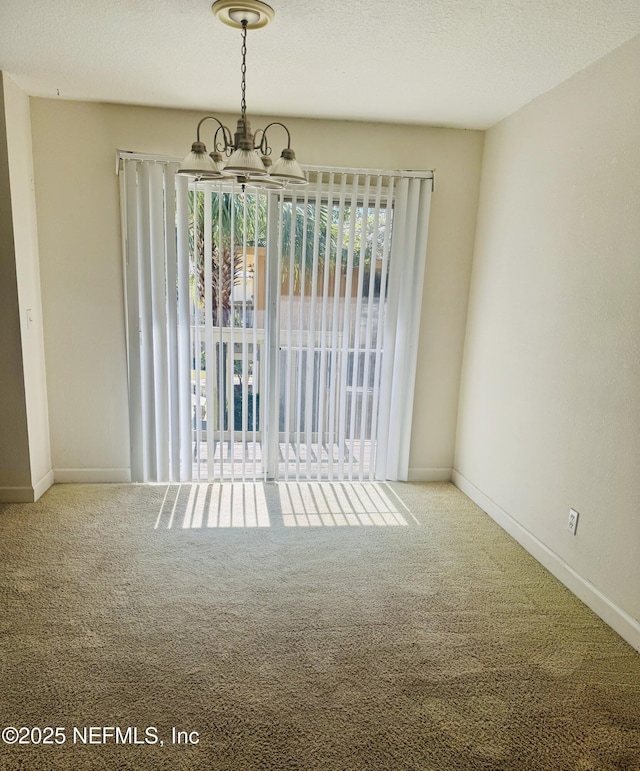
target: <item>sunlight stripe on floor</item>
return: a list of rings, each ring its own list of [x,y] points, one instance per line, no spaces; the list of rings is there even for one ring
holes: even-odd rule
[[[263,528],[271,525],[263,482],[225,483],[198,483],[169,485],[165,493],[154,529],[171,529],[177,527],[183,530],[225,528]]]
[[[324,482],[279,482],[278,487],[283,523],[287,527],[298,527],[373,526],[377,527],[404,526],[408,524],[405,518],[384,491],[385,483],[367,482]]]

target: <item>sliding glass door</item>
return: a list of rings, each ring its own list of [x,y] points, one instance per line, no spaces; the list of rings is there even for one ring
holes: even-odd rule
[[[193,478],[198,480],[262,478],[264,474],[263,431],[264,378],[266,238],[268,198],[259,192],[217,185],[193,183],[188,190],[190,262],[192,277],[190,350],[192,359],[191,386],[194,420],[193,453]]]
[[[195,182],[176,175],[174,163],[125,160],[123,178],[123,222],[125,238],[132,475],[137,481],[196,481],[276,479],[351,479],[396,478],[403,437],[395,423],[404,406],[399,396],[398,357],[417,333],[415,310],[408,316],[403,302],[415,303],[413,283],[425,261],[427,219],[431,179],[408,180],[391,173],[311,170],[310,183],[303,191],[267,192],[223,182]],[[424,228],[425,238],[411,241],[406,234]],[[390,456],[389,440],[398,446]]]
[[[379,176],[373,180],[367,175],[327,172],[314,175],[314,184],[301,195],[283,196],[280,205],[279,279],[278,430],[278,461],[271,471],[281,479],[372,478],[374,473],[383,342],[383,328],[389,273],[389,261],[393,212],[393,179]]]

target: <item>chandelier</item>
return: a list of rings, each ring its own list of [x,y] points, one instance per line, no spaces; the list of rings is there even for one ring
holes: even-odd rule
[[[242,46],[241,85],[241,112],[234,135],[216,116],[208,115],[199,121],[196,131],[196,140],[192,145],[191,150],[176,172],[203,180],[234,178],[243,186],[248,185],[270,189],[280,189],[287,185],[306,185],[307,180],[291,147],[291,137],[288,128],[282,123],[276,120],[253,134],[246,113],[246,78],[247,30],[264,27],[275,17],[274,9],[260,0],[216,0],[212,6],[212,10],[219,20],[241,31]],[[277,125],[286,131],[287,144],[275,164],[271,158],[272,150],[268,138],[268,132]],[[213,138],[213,150],[210,154],[201,139],[201,128],[206,121],[212,121],[217,124]]]

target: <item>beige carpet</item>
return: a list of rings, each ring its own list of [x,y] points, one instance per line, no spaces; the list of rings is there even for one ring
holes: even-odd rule
[[[34,745],[0,743],[0,769],[206,769],[210,771],[476,771],[640,769],[640,657],[451,485],[268,485],[240,486],[55,486],[35,505],[0,505],[0,727],[59,727],[59,733],[19,732]],[[172,727],[189,734],[197,744],[172,744]]]

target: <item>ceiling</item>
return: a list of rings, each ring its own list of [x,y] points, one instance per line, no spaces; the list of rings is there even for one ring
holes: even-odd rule
[[[640,33],[640,0],[381,0],[271,0],[277,15],[267,28],[248,32],[247,113],[421,124],[482,129],[488,127]],[[240,95],[240,32],[220,23],[211,12],[209,0],[0,0],[0,66],[30,95],[237,113]]]

